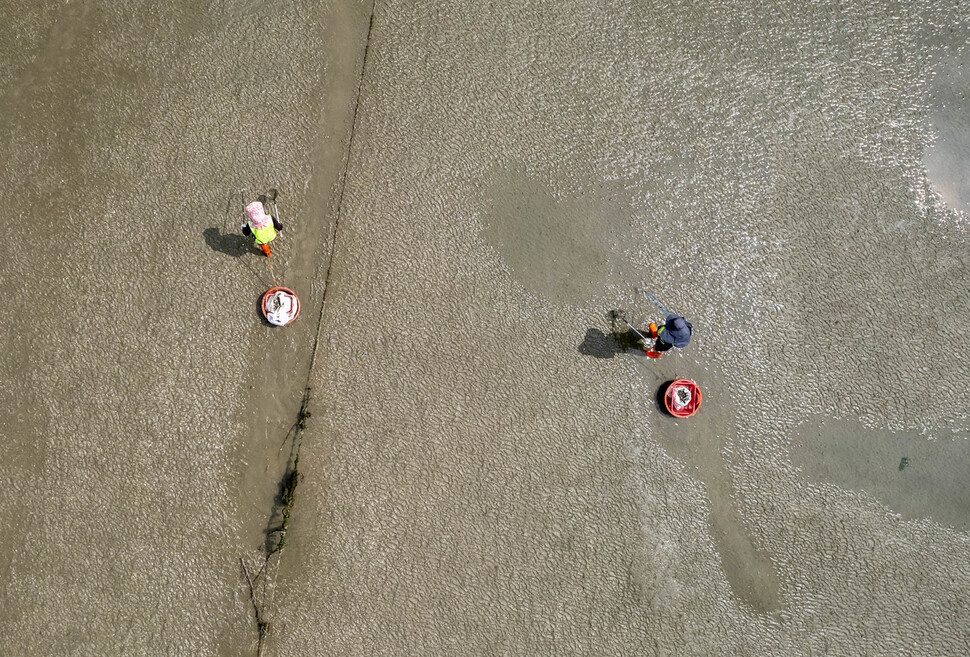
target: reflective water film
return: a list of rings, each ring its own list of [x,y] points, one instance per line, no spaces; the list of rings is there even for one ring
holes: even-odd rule
[[[957,655],[967,654],[970,501],[963,491],[970,404],[966,73],[970,27],[964,2],[825,2],[349,2],[49,3],[10,0],[2,11],[9,38],[0,43],[3,180],[9,229],[0,270],[8,304],[0,395],[0,653],[14,655]],[[694,324],[689,346],[649,360],[631,329],[664,317],[644,291]],[[263,195],[284,226],[268,260],[240,231],[245,205]],[[656,391],[677,377],[697,381],[704,403],[694,418],[665,415]],[[256,311],[261,295],[279,285],[301,297],[301,319],[273,328]]]

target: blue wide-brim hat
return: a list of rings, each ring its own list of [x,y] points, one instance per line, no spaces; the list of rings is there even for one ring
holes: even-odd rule
[[[679,315],[670,315],[666,321],[664,331],[660,333],[659,339],[664,342],[678,348],[683,348],[690,342],[692,330],[692,325]]]

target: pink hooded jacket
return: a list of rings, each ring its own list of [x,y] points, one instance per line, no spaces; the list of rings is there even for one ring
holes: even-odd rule
[[[245,207],[249,218],[249,223],[252,229],[256,230],[264,228],[272,224],[272,218],[264,212],[263,204],[259,201],[254,201]]]

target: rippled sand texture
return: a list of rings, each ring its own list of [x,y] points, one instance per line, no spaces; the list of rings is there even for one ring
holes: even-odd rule
[[[0,394],[0,639],[10,655],[256,654],[256,630],[238,558],[257,559],[284,465],[279,446],[300,404],[326,289],[296,506],[273,600],[266,654],[965,655],[968,648],[970,556],[955,460],[967,460],[970,337],[966,218],[926,171],[941,137],[931,123],[947,63],[964,60],[970,27],[960,2],[771,3],[625,2],[392,2],[279,6],[254,2],[181,3],[158,10],[142,3],[31,3],[10,1],[3,10],[11,37],[0,45],[3,178],[8,215],[25,226],[0,263],[0,277],[17,313],[8,315]],[[650,362],[634,354],[610,310],[639,323],[659,314],[635,289],[640,283],[695,324],[688,351]],[[239,188],[253,193],[277,187],[287,228],[271,270],[233,233],[240,217]],[[252,311],[256,298],[275,278],[303,295],[303,319],[283,331],[263,326]],[[705,390],[702,413],[686,422],[659,416],[656,387],[678,375],[696,379]],[[949,154],[967,161],[958,140]]]
[[[968,542],[965,534],[928,517],[934,490],[917,488],[904,519],[860,477],[853,488],[839,470],[859,467],[857,441],[829,439],[831,466],[804,473],[796,441],[819,435],[802,428],[826,418],[852,419],[847,430],[893,431],[953,444],[959,458],[967,458],[967,240],[958,214],[935,197],[922,169],[931,76],[941,58],[958,56],[969,31],[957,3],[608,3],[382,3],[377,4],[323,328],[325,347],[313,375],[327,427],[316,438],[332,450],[308,452],[297,558],[284,565],[278,645],[283,654],[833,654],[965,654],[967,647]],[[609,309],[642,321],[659,313],[632,289],[638,280],[693,321],[698,336],[685,353],[654,363],[611,349]],[[675,375],[691,375],[705,385],[705,407],[691,422],[661,419],[652,399],[656,386]]]
[[[306,315],[317,316],[319,288],[309,285],[328,254],[328,201],[342,158],[359,51],[359,9],[289,4],[285,11],[258,3],[49,2],[7,1],[1,10],[6,37],[0,45],[0,151],[8,233],[0,269],[7,309],[0,369],[0,653],[7,655],[240,655],[255,647],[255,632],[238,559],[258,551],[279,477],[277,447],[299,404],[315,327],[312,319],[279,333],[260,323],[255,304],[274,276],[304,293]],[[270,186],[281,189],[280,208],[286,228],[273,274],[239,233],[242,187],[251,195]]]

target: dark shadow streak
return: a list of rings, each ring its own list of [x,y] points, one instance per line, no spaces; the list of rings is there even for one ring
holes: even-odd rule
[[[241,234],[236,233],[222,234],[218,228],[214,227],[209,227],[202,232],[207,246],[214,251],[238,258],[248,253],[255,254],[261,253],[255,249],[253,240]]]
[[[578,347],[579,354],[605,359],[612,358],[617,354],[633,351],[643,352],[643,348],[638,335],[632,331],[615,330],[609,333],[605,333],[598,328],[589,328],[583,341]]]
[[[240,258],[246,255],[256,255],[262,258],[262,253],[255,246],[253,240],[239,233],[228,233],[223,231],[229,230],[225,227],[230,224],[231,208],[227,207],[227,214],[225,224],[222,231],[217,227],[206,228],[202,233],[207,246],[214,251],[238,259],[266,289],[274,285],[268,281],[253,266],[252,261]]]
[[[264,313],[262,308],[263,304],[263,298],[266,293],[264,292],[258,295],[256,302],[256,310],[258,317],[259,315],[261,325],[265,327],[272,328],[280,328],[270,322],[269,322]]]
[[[657,406],[658,411],[665,417],[674,417],[666,408],[665,399],[666,393],[669,387],[674,381],[673,379],[664,382],[658,389],[654,400]]]

